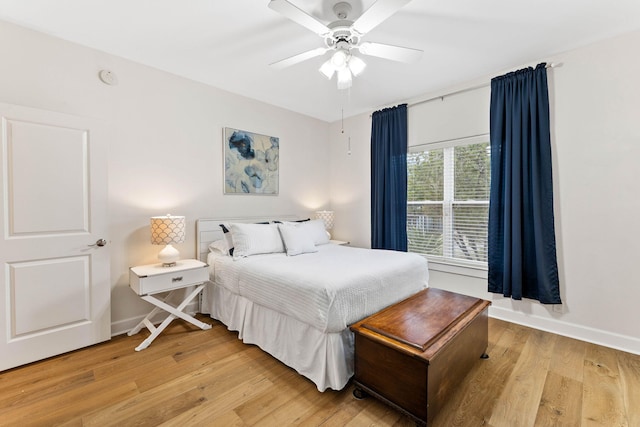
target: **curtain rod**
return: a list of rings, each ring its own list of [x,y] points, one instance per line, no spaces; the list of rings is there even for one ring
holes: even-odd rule
[[[438,99],[442,100],[446,97],[475,90],[490,86],[490,82],[486,83],[456,91],[428,99],[415,102],[407,105],[408,108],[430,102]],[[545,68],[554,68],[559,66],[561,64],[551,63],[547,63]]]
[[[490,86],[490,82],[482,84],[467,88],[452,92],[442,95],[424,100],[419,101],[409,104],[407,104],[407,108],[419,105],[430,102],[436,100],[444,100],[444,98],[454,95],[472,91],[480,89],[486,87]]]

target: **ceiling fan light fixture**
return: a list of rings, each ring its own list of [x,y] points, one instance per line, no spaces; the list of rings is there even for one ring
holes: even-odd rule
[[[322,74],[329,80],[331,79],[335,72],[335,68],[331,61],[331,58],[323,63],[319,70],[320,73]]]
[[[333,54],[331,58],[331,62],[334,66],[337,70],[338,69],[345,66],[348,60],[348,53],[341,49],[339,49]]]
[[[344,67],[344,68],[337,70],[337,87],[339,90],[351,88],[352,84],[352,76],[351,72],[348,67]]]
[[[361,59],[355,56],[351,56],[351,57],[348,62],[348,67],[353,75],[357,77],[358,76],[363,72],[366,67],[366,63]]]

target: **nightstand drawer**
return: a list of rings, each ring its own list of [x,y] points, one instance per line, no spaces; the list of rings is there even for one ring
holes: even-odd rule
[[[137,294],[142,295],[151,294],[185,287],[201,283],[208,280],[208,267],[205,263],[200,263],[201,265],[189,268],[179,265],[175,267],[147,266],[143,268],[134,267],[130,269],[130,286]]]

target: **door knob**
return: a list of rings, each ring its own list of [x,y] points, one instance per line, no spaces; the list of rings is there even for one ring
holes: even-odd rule
[[[96,246],[101,247],[106,245],[107,243],[108,242],[104,239],[98,239],[95,244],[87,245],[91,247],[94,246]]]

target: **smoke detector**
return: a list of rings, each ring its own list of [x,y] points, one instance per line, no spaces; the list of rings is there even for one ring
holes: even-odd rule
[[[117,85],[118,82],[117,77],[113,72],[105,69],[100,71],[98,75],[100,80],[105,84],[110,85]]]

